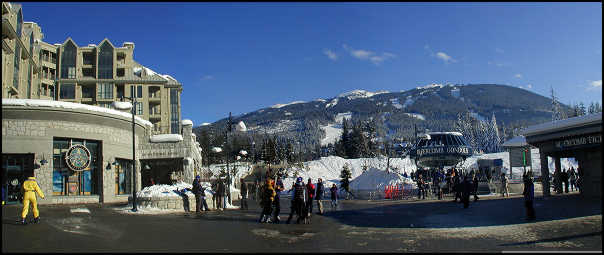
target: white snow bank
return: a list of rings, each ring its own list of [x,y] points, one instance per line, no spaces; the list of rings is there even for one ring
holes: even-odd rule
[[[178,142],[183,141],[183,137],[179,134],[162,134],[158,135],[154,135],[150,137],[150,142],[156,143],[171,142]]]
[[[23,106],[46,107],[52,107],[57,108],[72,109],[85,110],[110,114],[117,115],[129,118],[133,118],[131,114],[117,110],[102,107],[83,104],[69,102],[49,100],[35,99],[14,99],[2,98],[2,105],[13,106]],[[135,116],[136,121],[144,124],[144,125],[152,127],[152,123],[137,116]]]
[[[415,188],[414,182],[409,178],[404,177],[397,173],[391,171],[388,173],[387,171],[381,170],[375,168],[371,168],[366,171],[356,178],[351,183],[350,188],[353,190],[384,190],[385,186],[390,185],[404,184],[409,185],[413,188]]]
[[[181,121],[181,123],[183,126],[188,125],[193,125],[193,124],[192,120],[189,119],[185,119]]]
[[[162,184],[149,186],[137,192],[137,196],[146,198],[155,197],[180,197],[179,193],[186,189],[183,194],[190,195],[194,195],[191,191],[192,187],[192,183],[186,183],[181,181],[173,185],[168,185]],[[215,193],[211,190],[211,184],[207,182],[201,182],[201,186],[205,187],[205,193],[210,196]]]

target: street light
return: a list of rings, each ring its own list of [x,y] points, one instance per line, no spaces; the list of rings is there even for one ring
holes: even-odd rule
[[[134,96],[130,97],[126,97],[122,96],[121,98],[121,102],[114,102],[113,104],[115,108],[122,110],[132,109],[131,113],[132,117],[132,155],[133,159],[132,176],[132,187],[133,206],[132,211],[135,212],[137,211],[137,206],[136,183],[136,160],[135,137],[135,125],[136,103],[136,97]],[[129,99],[133,104],[124,104],[124,99]]]

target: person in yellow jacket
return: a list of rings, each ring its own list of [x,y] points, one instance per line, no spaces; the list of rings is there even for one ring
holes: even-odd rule
[[[270,218],[272,210],[271,206],[274,199],[275,199],[276,193],[274,188],[273,181],[271,178],[267,178],[266,182],[263,188],[261,204],[263,208],[261,216],[259,220],[260,223],[267,223],[272,222]]]
[[[33,208],[34,219],[34,223],[39,223],[39,212],[37,206],[36,192],[43,200],[45,197],[42,191],[39,187],[36,181],[35,177],[31,176],[22,184],[23,200],[23,208],[21,216],[22,219],[21,223],[26,225],[26,218],[29,210],[30,202]]]

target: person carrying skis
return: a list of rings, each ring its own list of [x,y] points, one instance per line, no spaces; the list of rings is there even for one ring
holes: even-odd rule
[[[29,176],[27,180],[24,181],[22,185],[23,201],[23,207],[21,217],[22,218],[21,223],[23,225],[27,224],[26,219],[29,210],[30,202],[33,209],[33,214],[34,216],[33,223],[39,223],[40,218],[39,217],[39,212],[37,204],[36,194],[42,198],[45,199],[44,193],[42,191],[39,187],[34,176],[33,171]]]

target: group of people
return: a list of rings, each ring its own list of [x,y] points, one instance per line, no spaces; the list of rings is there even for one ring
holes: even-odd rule
[[[322,202],[325,191],[325,187],[322,179],[318,178],[316,185],[312,183],[311,177],[304,183],[302,177],[297,177],[289,191],[292,194],[290,208],[291,208],[289,216],[285,223],[290,224],[294,214],[297,215],[296,223],[309,223],[313,209],[313,200],[315,200],[318,208],[318,214],[323,214],[324,210]],[[260,189],[260,203],[262,210],[259,221],[261,223],[281,223],[280,212],[280,193],[285,190],[283,183],[279,176],[275,182],[271,177],[267,176],[265,183]],[[337,207],[338,194],[338,189],[334,183],[330,189],[331,197],[331,203],[332,209]]]
[[[576,172],[573,166],[569,170],[564,169],[560,171],[555,171],[553,175],[553,184],[554,191],[558,194],[565,193],[569,193],[569,186],[571,192],[577,190],[581,191],[581,185],[582,179],[580,176],[578,168]]]

